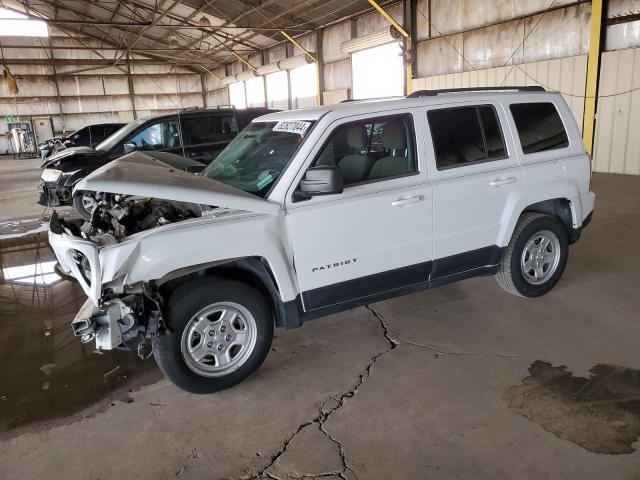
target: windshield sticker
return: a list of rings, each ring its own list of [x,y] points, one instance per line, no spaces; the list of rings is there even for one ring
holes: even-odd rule
[[[272,175],[266,171],[264,171],[259,175],[257,184],[256,185],[258,189],[262,189],[263,188],[270,183],[273,179]]]
[[[280,121],[273,127],[273,131],[291,133],[298,134],[303,137],[310,126],[312,122],[302,121]]]

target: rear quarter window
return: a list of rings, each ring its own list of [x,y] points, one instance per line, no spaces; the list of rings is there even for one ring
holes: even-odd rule
[[[238,132],[234,114],[227,114],[225,115],[215,115],[186,117],[182,117],[181,120],[183,135],[183,141],[185,146],[206,144],[224,141],[228,141],[234,138]]]
[[[542,102],[538,103],[518,103],[510,105],[510,110],[514,119],[523,152],[527,154],[558,149],[568,147],[569,143],[567,134],[560,116],[554,104],[550,102]]]

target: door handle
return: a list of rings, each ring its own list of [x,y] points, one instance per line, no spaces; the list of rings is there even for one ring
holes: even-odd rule
[[[514,177],[499,177],[490,182],[491,186],[495,187],[499,187],[504,186],[508,184],[516,182],[517,179]]]
[[[417,195],[415,196],[403,198],[403,197],[391,202],[392,207],[393,206],[397,206],[401,207],[410,205],[421,201],[425,199],[423,195]]]

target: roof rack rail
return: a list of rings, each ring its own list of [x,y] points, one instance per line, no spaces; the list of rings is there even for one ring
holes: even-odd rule
[[[348,103],[359,102],[376,101],[381,100],[400,99],[404,97],[400,96],[386,96],[384,97],[372,97],[368,98],[356,99],[349,98],[349,99],[342,100],[338,103]]]
[[[442,93],[446,93],[484,91],[545,91],[544,87],[540,86],[499,86],[497,87],[477,87],[455,88],[446,89],[424,90],[417,90],[407,96],[407,98],[417,98],[427,96],[435,96]]]

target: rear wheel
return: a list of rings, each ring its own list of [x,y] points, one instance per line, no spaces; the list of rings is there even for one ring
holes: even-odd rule
[[[173,292],[168,307],[166,322],[170,331],[159,338],[153,353],[161,370],[172,382],[185,391],[200,394],[211,393],[234,386],[250,376],[263,362],[269,350],[273,334],[273,323],[271,309],[260,292],[241,282],[205,277],[186,282]]]
[[[543,295],[552,289],[559,280],[564,270],[568,256],[568,239],[566,229],[558,219],[548,215],[530,212],[522,215],[516,226],[514,233],[501,261],[500,269],[496,275],[497,282],[506,291],[513,294],[526,297],[537,297]]]
[[[89,221],[93,212],[95,209],[98,203],[95,195],[89,192],[76,192],[73,196],[72,202],[74,207],[83,219]]]

